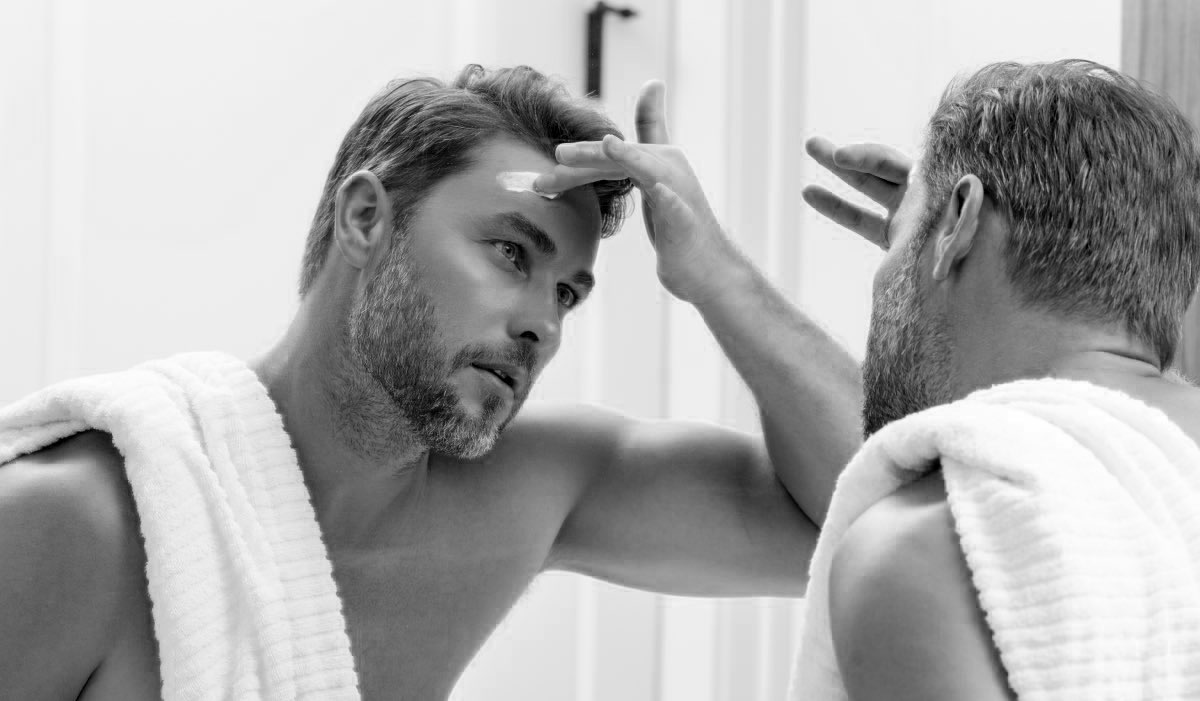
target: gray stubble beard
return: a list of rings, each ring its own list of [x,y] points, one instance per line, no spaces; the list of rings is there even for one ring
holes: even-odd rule
[[[875,295],[863,371],[863,434],[868,438],[888,423],[947,401],[950,397],[951,351],[945,316],[925,314],[917,284],[919,248],[910,246],[901,262],[900,268],[886,283],[883,290]]]
[[[463,365],[467,348],[452,356],[439,339],[432,300],[421,288],[418,274],[406,257],[404,238],[389,251],[388,259],[363,290],[347,320],[342,336],[341,365],[332,384],[338,439],[358,453],[380,461],[414,459],[427,451],[469,460],[489,453],[512,414],[500,423],[495,420],[503,402],[497,396],[486,397],[480,416],[468,416],[447,377]]]

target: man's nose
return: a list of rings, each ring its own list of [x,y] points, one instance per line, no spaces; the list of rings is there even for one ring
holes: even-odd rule
[[[510,328],[510,336],[530,342],[538,349],[540,355],[556,351],[561,339],[561,317],[558,302],[554,295],[531,294],[526,296],[517,314],[514,315]]]

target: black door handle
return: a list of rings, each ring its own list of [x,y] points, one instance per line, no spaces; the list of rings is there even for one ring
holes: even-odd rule
[[[594,8],[587,13],[587,73],[586,96],[600,98],[603,51],[603,35],[604,19],[607,14],[613,13],[624,19],[636,16],[637,12],[631,7],[616,7],[600,0]]]

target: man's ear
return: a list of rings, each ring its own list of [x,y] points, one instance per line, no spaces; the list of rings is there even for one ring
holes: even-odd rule
[[[390,239],[391,219],[390,203],[381,182],[375,174],[367,170],[360,170],[346,178],[339,187],[335,199],[334,224],[334,239],[341,254],[350,265],[358,269],[365,268],[373,258],[384,252]]]
[[[933,276],[936,281],[945,280],[953,267],[963,259],[971,249],[976,235],[980,227],[980,219],[984,198],[984,189],[978,177],[971,173],[962,177],[955,185],[948,200],[942,221],[946,226],[939,227],[934,244],[934,259]]]

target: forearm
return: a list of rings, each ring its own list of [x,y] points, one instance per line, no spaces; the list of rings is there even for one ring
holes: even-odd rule
[[[696,301],[697,307],[727,356],[750,388],[758,404],[766,446],[778,477],[807,516],[818,526],[823,523],[838,475],[861,444],[860,411],[862,396],[860,368],[847,351],[794,306],[741,253],[733,252],[719,279],[713,281],[713,292]]]

